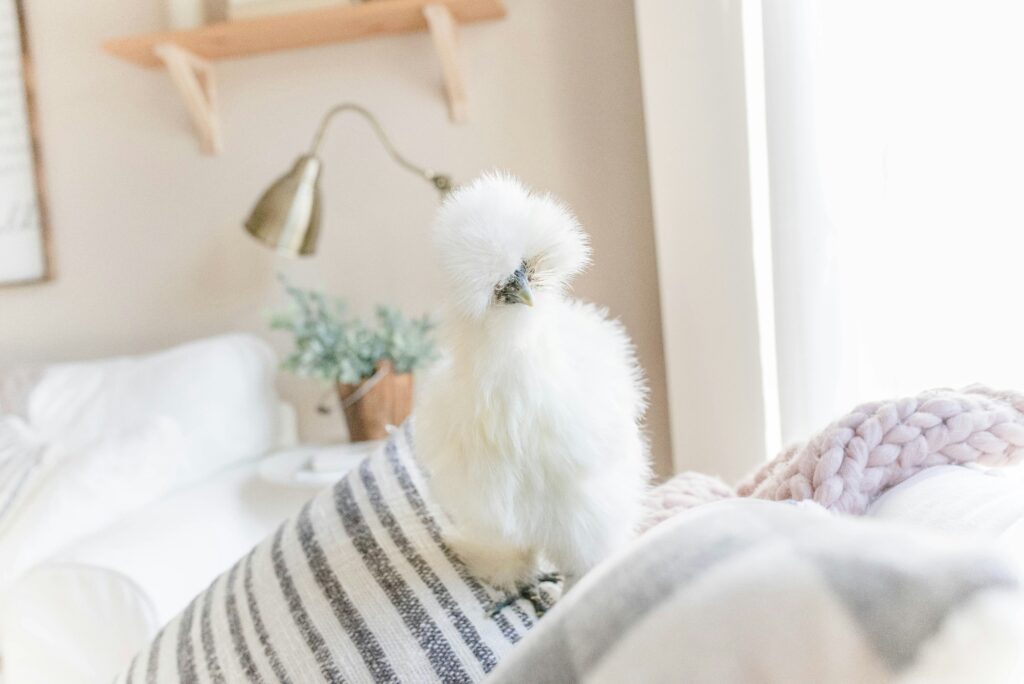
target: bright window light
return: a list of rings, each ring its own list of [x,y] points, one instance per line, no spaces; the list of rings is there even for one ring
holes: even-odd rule
[[[857,2],[801,2],[801,20],[811,65],[784,85],[800,92],[807,125],[770,148],[802,157],[795,162],[804,170],[797,192],[821,204],[815,219],[798,225],[806,243],[828,245],[827,252],[800,256],[827,261],[836,278],[829,305],[837,307],[840,333],[839,367],[800,381],[808,386],[804,400],[828,399],[815,409],[815,416],[837,415],[858,401],[915,393],[925,388],[982,382],[997,387],[1024,388],[1024,323],[1021,278],[1024,267],[1024,39],[1024,3],[989,0],[974,1],[872,0]],[[814,328],[817,314],[805,312],[804,326]],[[767,49],[785,50],[787,45],[766,41]],[[794,338],[780,333],[779,347]],[[767,96],[770,108],[773,95],[769,78]],[[799,224],[798,211],[785,214]]]

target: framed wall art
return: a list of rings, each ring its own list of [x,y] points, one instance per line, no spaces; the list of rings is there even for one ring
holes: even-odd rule
[[[35,111],[32,69],[25,25],[22,0],[0,0],[0,286],[36,282],[48,279],[51,275],[48,255],[46,216]]]

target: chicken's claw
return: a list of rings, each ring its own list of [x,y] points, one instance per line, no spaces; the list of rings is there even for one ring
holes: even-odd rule
[[[538,590],[539,585],[547,583],[554,584],[560,584],[565,578],[558,572],[549,572],[538,576],[533,584],[522,584],[517,587],[518,591],[508,593],[504,598],[494,603],[488,613],[489,617],[494,618],[504,609],[513,605],[521,599],[525,599],[531,603],[538,618],[544,615],[550,608],[552,604]]]
[[[552,571],[539,575],[536,580],[537,584],[551,583],[552,584],[561,584],[565,578],[561,573]]]

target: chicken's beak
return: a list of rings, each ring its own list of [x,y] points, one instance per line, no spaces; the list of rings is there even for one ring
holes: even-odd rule
[[[524,282],[520,288],[516,293],[516,296],[519,302],[531,307],[534,307],[532,292],[528,284]]]

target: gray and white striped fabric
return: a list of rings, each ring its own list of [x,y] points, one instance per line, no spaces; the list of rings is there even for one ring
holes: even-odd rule
[[[491,617],[489,611],[501,595],[471,576],[443,541],[448,523],[430,500],[412,451],[410,424],[394,434],[384,448],[328,490],[319,494],[288,522],[218,579],[160,632],[149,647],[137,655],[118,681],[127,682],[471,682],[483,679],[536,622],[534,607],[523,599]],[[557,597],[554,590],[546,596],[552,603]]]
[[[886,522],[832,516],[818,506],[750,500],[733,500],[706,505],[675,517],[642,536],[630,549],[596,569],[572,590],[490,677],[489,684],[588,682],[672,682],[730,684],[791,684],[948,682],[1005,683],[1023,681],[1024,605],[1015,568],[990,549]]]

